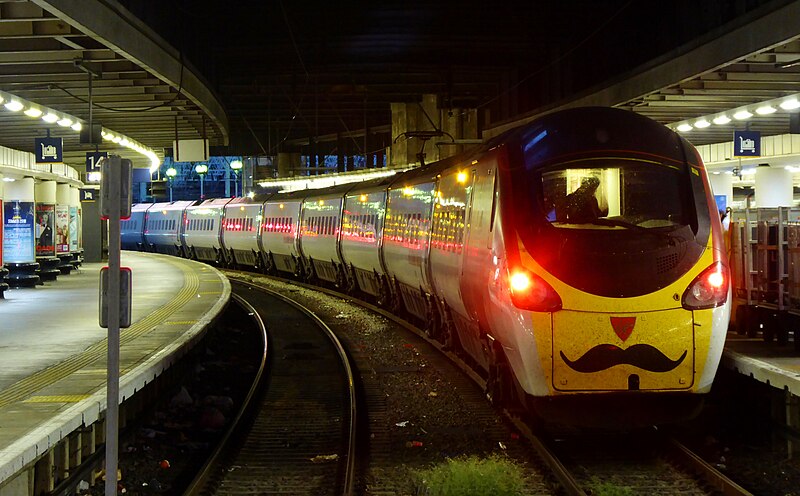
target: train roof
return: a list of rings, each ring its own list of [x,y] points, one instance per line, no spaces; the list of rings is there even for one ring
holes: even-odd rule
[[[580,107],[560,111],[545,115],[510,132],[517,134],[527,169],[543,167],[566,158],[575,159],[583,155],[595,155],[599,153],[623,153],[627,155],[645,155],[652,160],[654,158],[669,162],[681,163],[694,161],[694,156],[686,156],[684,147],[691,145],[674,131],[649,118],[627,110],[608,107]],[[507,133],[504,139],[510,139]]]
[[[356,186],[358,183],[349,183],[345,184],[337,185],[324,188],[306,190],[308,194],[305,199],[331,197],[342,197]]]
[[[202,208],[217,207],[221,207],[225,205],[230,202],[231,198],[210,198],[212,199],[207,199],[199,203],[185,207],[188,208]]]
[[[457,155],[434,162],[391,176],[392,180],[389,187],[393,189],[401,188],[411,183],[432,182],[436,180],[443,170],[458,164],[470,163],[476,157],[482,154],[493,146],[497,139],[493,139],[488,142],[482,144],[474,148]]]
[[[238,197],[233,198],[227,205],[252,204],[258,204],[263,203],[271,197],[275,195],[275,193],[260,193],[255,195],[252,197],[248,196]]]
[[[362,193],[379,191],[387,189],[392,182],[396,180],[397,174],[395,175],[382,177],[361,182],[351,183],[354,187],[345,194],[349,195],[357,195]]]
[[[164,211],[178,210],[182,210],[190,206],[195,204],[195,201],[187,200],[180,200],[182,201],[165,202],[161,202],[152,204],[149,211],[163,210]]]

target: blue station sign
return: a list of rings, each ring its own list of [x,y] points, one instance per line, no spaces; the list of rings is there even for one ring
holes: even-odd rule
[[[86,152],[86,160],[85,164],[87,173],[100,171],[100,161],[104,158],[108,158],[108,152]]]
[[[734,131],[734,157],[761,157],[761,137],[759,131]]]
[[[99,189],[92,189],[84,188],[80,190],[80,202],[93,202],[98,200],[99,194]]]
[[[63,163],[63,143],[62,138],[57,138],[48,137],[44,138],[35,138],[35,148],[34,152],[35,158],[35,163],[40,164],[59,163]]]

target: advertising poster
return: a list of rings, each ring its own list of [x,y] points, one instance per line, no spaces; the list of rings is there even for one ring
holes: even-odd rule
[[[7,201],[3,206],[3,222],[4,226],[3,237],[3,263],[22,263],[35,261],[34,220],[34,202]]]
[[[36,256],[55,256],[55,241],[54,237],[55,221],[55,204],[40,204],[36,203],[36,228],[35,232],[36,242]]]
[[[79,244],[78,239],[79,230],[78,207],[69,207],[69,243],[71,252],[77,252],[79,248]]]
[[[64,205],[57,205],[55,208],[55,243],[56,253],[60,254],[69,253],[70,251],[69,224],[70,220],[69,215],[69,207]]]

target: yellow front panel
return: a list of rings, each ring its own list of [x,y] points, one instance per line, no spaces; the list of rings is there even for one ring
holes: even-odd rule
[[[692,312],[680,308],[659,311],[632,313],[605,313],[562,310],[553,314],[552,340],[553,389],[564,391],[618,391],[631,389],[631,384],[637,384],[639,390],[686,390],[692,387],[695,361],[694,328]]]

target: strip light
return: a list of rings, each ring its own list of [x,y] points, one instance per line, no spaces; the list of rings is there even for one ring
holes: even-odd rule
[[[330,186],[363,181],[380,177],[390,176],[407,169],[404,168],[400,169],[384,169],[377,171],[347,173],[339,174],[333,173],[316,176],[293,179],[280,179],[263,181],[258,183],[259,186],[266,188],[276,187],[284,191],[292,191],[309,188],[313,189],[330,187]]]
[[[702,128],[709,127],[711,121],[716,125],[725,125],[731,122],[730,116],[737,120],[745,120],[753,117],[754,113],[760,116],[769,115],[778,111],[778,108],[788,111],[794,110],[800,108],[800,93],[734,108],[724,112],[703,116],[699,116],[669,124],[670,128],[679,132],[688,132],[695,128]]]
[[[0,103],[4,103],[4,107],[8,110],[14,112],[24,111],[26,115],[36,118],[40,117],[49,124],[57,123],[61,127],[68,128],[78,133],[84,128],[81,120],[69,114],[38,105],[4,91],[0,91]],[[159,168],[161,161],[152,149],[118,132],[102,127],[101,134],[104,139],[108,140],[130,149],[150,159],[150,165],[149,169],[151,173]],[[105,138],[108,134],[111,138]]]

